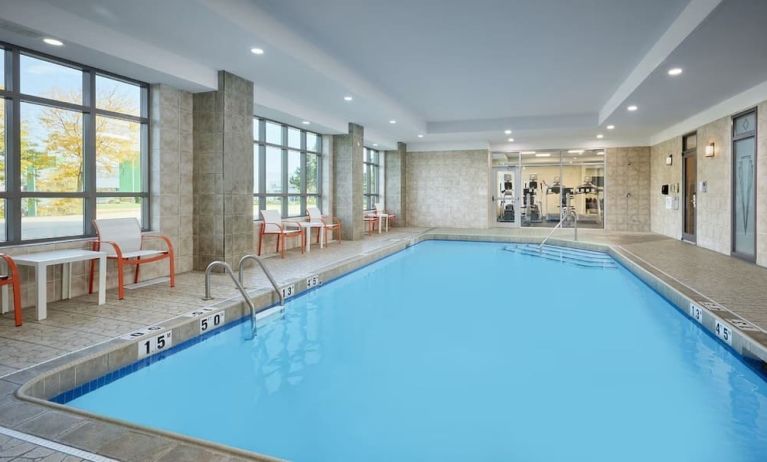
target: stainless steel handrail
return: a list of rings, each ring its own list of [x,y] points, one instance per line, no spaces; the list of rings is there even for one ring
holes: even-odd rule
[[[543,240],[538,247],[539,252],[546,242],[553,234],[556,230],[561,227],[566,219],[571,216],[574,217],[574,240],[577,241],[578,239],[578,227],[577,229],[578,220],[577,211],[573,210],[563,215],[559,222]]]
[[[244,300],[250,309],[251,317],[251,336],[254,337],[257,335],[256,310],[245,289],[235,276],[230,266],[226,262],[220,261],[212,261],[207,267],[205,271],[204,288],[205,293],[203,299],[204,300],[212,300],[213,298],[210,294],[210,274],[213,269],[218,266],[223,267],[225,271],[230,277],[241,294]]]
[[[243,279],[244,268],[243,266],[244,262],[250,259],[256,261],[263,271],[272,285],[273,289],[277,294],[280,300],[280,305],[284,307],[285,300],[282,291],[269,270],[266,267],[261,259],[255,255],[249,254],[242,257],[239,262],[238,272],[239,274],[239,280],[240,284],[244,284]]]

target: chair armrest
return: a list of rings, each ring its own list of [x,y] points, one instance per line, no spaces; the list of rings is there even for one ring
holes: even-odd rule
[[[94,246],[96,249],[94,250],[100,250],[100,245],[103,244],[108,244],[112,246],[114,250],[117,257],[117,258],[121,259],[123,258],[122,253],[122,252],[119,245],[115,242],[109,241],[104,241],[98,240],[100,241],[94,241]]]
[[[161,240],[165,242],[168,251],[171,252],[173,251],[173,246],[171,240],[167,236],[158,234],[150,234],[146,235],[142,235],[142,243],[145,239],[148,240]]]

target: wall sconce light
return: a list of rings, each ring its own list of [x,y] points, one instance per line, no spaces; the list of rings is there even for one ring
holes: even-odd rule
[[[716,143],[712,142],[705,146],[705,156],[708,157],[714,157],[715,153],[715,144]]]
[[[673,155],[669,153],[665,160],[665,162],[667,166],[671,166],[673,163]]]

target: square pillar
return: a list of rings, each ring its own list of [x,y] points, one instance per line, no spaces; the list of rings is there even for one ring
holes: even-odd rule
[[[396,215],[396,226],[406,226],[406,190],[407,148],[405,143],[397,142],[397,150],[385,151],[385,206],[388,212]]]
[[[364,233],[363,212],[363,155],[364,127],[350,122],[349,127],[349,133],[344,135],[334,135],[332,141],[333,163],[333,214],[342,222],[342,239],[347,240],[357,240],[362,238]]]
[[[234,266],[241,256],[253,249],[253,148],[252,131],[253,109],[253,83],[228,72],[220,71],[218,91],[194,94],[194,213],[195,247],[194,269],[203,270],[211,261],[222,260]]]

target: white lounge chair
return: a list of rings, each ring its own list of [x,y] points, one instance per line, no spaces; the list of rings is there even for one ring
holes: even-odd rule
[[[277,235],[277,252],[281,253],[283,259],[285,255],[285,240],[289,237],[301,237],[301,252],[304,253],[305,241],[304,243],[305,235],[303,230],[298,223],[283,222],[279,212],[272,210],[261,210],[260,213],[262,222],[260,226],[258,250],[258,255],[261,255],[263,241],[265,236],[270,234]]]
[[[162,235],[142,235],[140,224],[136,218],[115,218],[113,219],[98,219],[93,221],[97,232],[97,239],[93,244],[93,250],[100,250],[103,244],[107,244],[107,258],[116,260],[118,273],[118,298],[122,300],[124,296],[124,265],[135,265],[134,283],[139,282],[139,265],[169,259],[170,287],[175,287],[175,267],[173,246],[169,238]],[[164,241],[166,245],[166,250],[142,249],[143,241],[155,239]],[[95,261],[91,261],[89,284],[89,293],[93,293],[93,288]]]
[[[319,233],[324,234],[324,244],[327,245],[329,232],[334,232],[333,236],[340,244],[341,240],[341,224],[337,217],[323,216],[320,210],[316,207],[308,207],[307,210],[310,222],[319,222],[323,223],[323,233]],[[320,234],[317,238],[319,243]],[[308,236],[309,239],[312,236]]]

